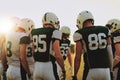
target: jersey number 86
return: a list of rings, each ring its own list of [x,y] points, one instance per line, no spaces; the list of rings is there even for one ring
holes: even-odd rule
[[[98,34],[91,34],[88,36],[89,48],[91,50],[95,50],[99,48],[100,49],[102,49],[106,47],[107,43],[106,38],[105,40],[106,36],[104,33],[100,33]]]

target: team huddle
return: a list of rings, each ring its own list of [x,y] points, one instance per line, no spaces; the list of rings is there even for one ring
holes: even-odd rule
[[[58,17],[53,13],[51,12],[47,12],[43,15],[42,22],[42,27],[38,28],[35,27],[35,25],[34,21],[29,18],[23,18],[21,19],[17,17],[14,17],[10,19],[12,22],[12,28],[9,33],[3,34],[0,35],[0,57],[1,61],[0,66],[0,70],[1,80],[67,80],[66,77],[65,59],[68,58],[68,60],[71,72],[73,71],[74,74],[71,77],[72,80],[79,80],[78,70],[79,70],[81,62],[81,57],[83,53],[84,65],[84,67],[82,80],[120,80],[120,44],[120,20],[118,19],[112,19],[108,21],[105,26],[95,26],[94,23],[94,18],[91,12],[87,11],[83,11],[78,14],[76,26],[77,26],[78,30],[75,31],[73,35],[73,39],[75,43],[75,52],[74,65],[72,65],[72,61],[71,52],[70,48],[71,42],[69,38],[71,31],[69,26],[60,26],[60,22]]]

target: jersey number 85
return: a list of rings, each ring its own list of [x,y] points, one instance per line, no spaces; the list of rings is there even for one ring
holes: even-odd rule
[[[44,40],[46,37],[46,35],[38,35],[40,36],[34,35],[33,37],[34,47],[35,45],[35,50],[33,51],[38,52],[36,51],[41,52],[45,52],[47,50],[46,47],[47,44],[45,40]],[[40,45],[42,46],[39,46]]]

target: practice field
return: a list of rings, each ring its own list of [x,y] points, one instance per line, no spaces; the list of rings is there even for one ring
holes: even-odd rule
[[[73,69],[72,71],[72,75],[69,69],[70,66],[68,62],[68,60],[67,58],[65,62],[66,72],[66,80],[71,80],[71,76],[73,75]],[[77,76],[78,80],[82,80],[83,68],[84,65],[83,60],[83,56],[82,58],[81,65],[79,69],[78,74]],[[72,54],[72,64],[74,65],[73,61],[74,63],[74,56],[76,55]]]

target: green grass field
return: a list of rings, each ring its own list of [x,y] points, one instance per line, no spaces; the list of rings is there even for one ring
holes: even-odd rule
[[[70,72],[69,68],[70,66],[67,59],[66,59],[65,63],[66,71],[66,80],[71,80],[71,76],[74,74],[72,70],[72,75]],[[81,65],[79,69],[78,74],[77,76],[78,80],[82,80],[83,68],[83,64],[84,66],[83,62],[83,58],[82,57]],[[72,54],[72,63],[74,66],[74,54]]]

